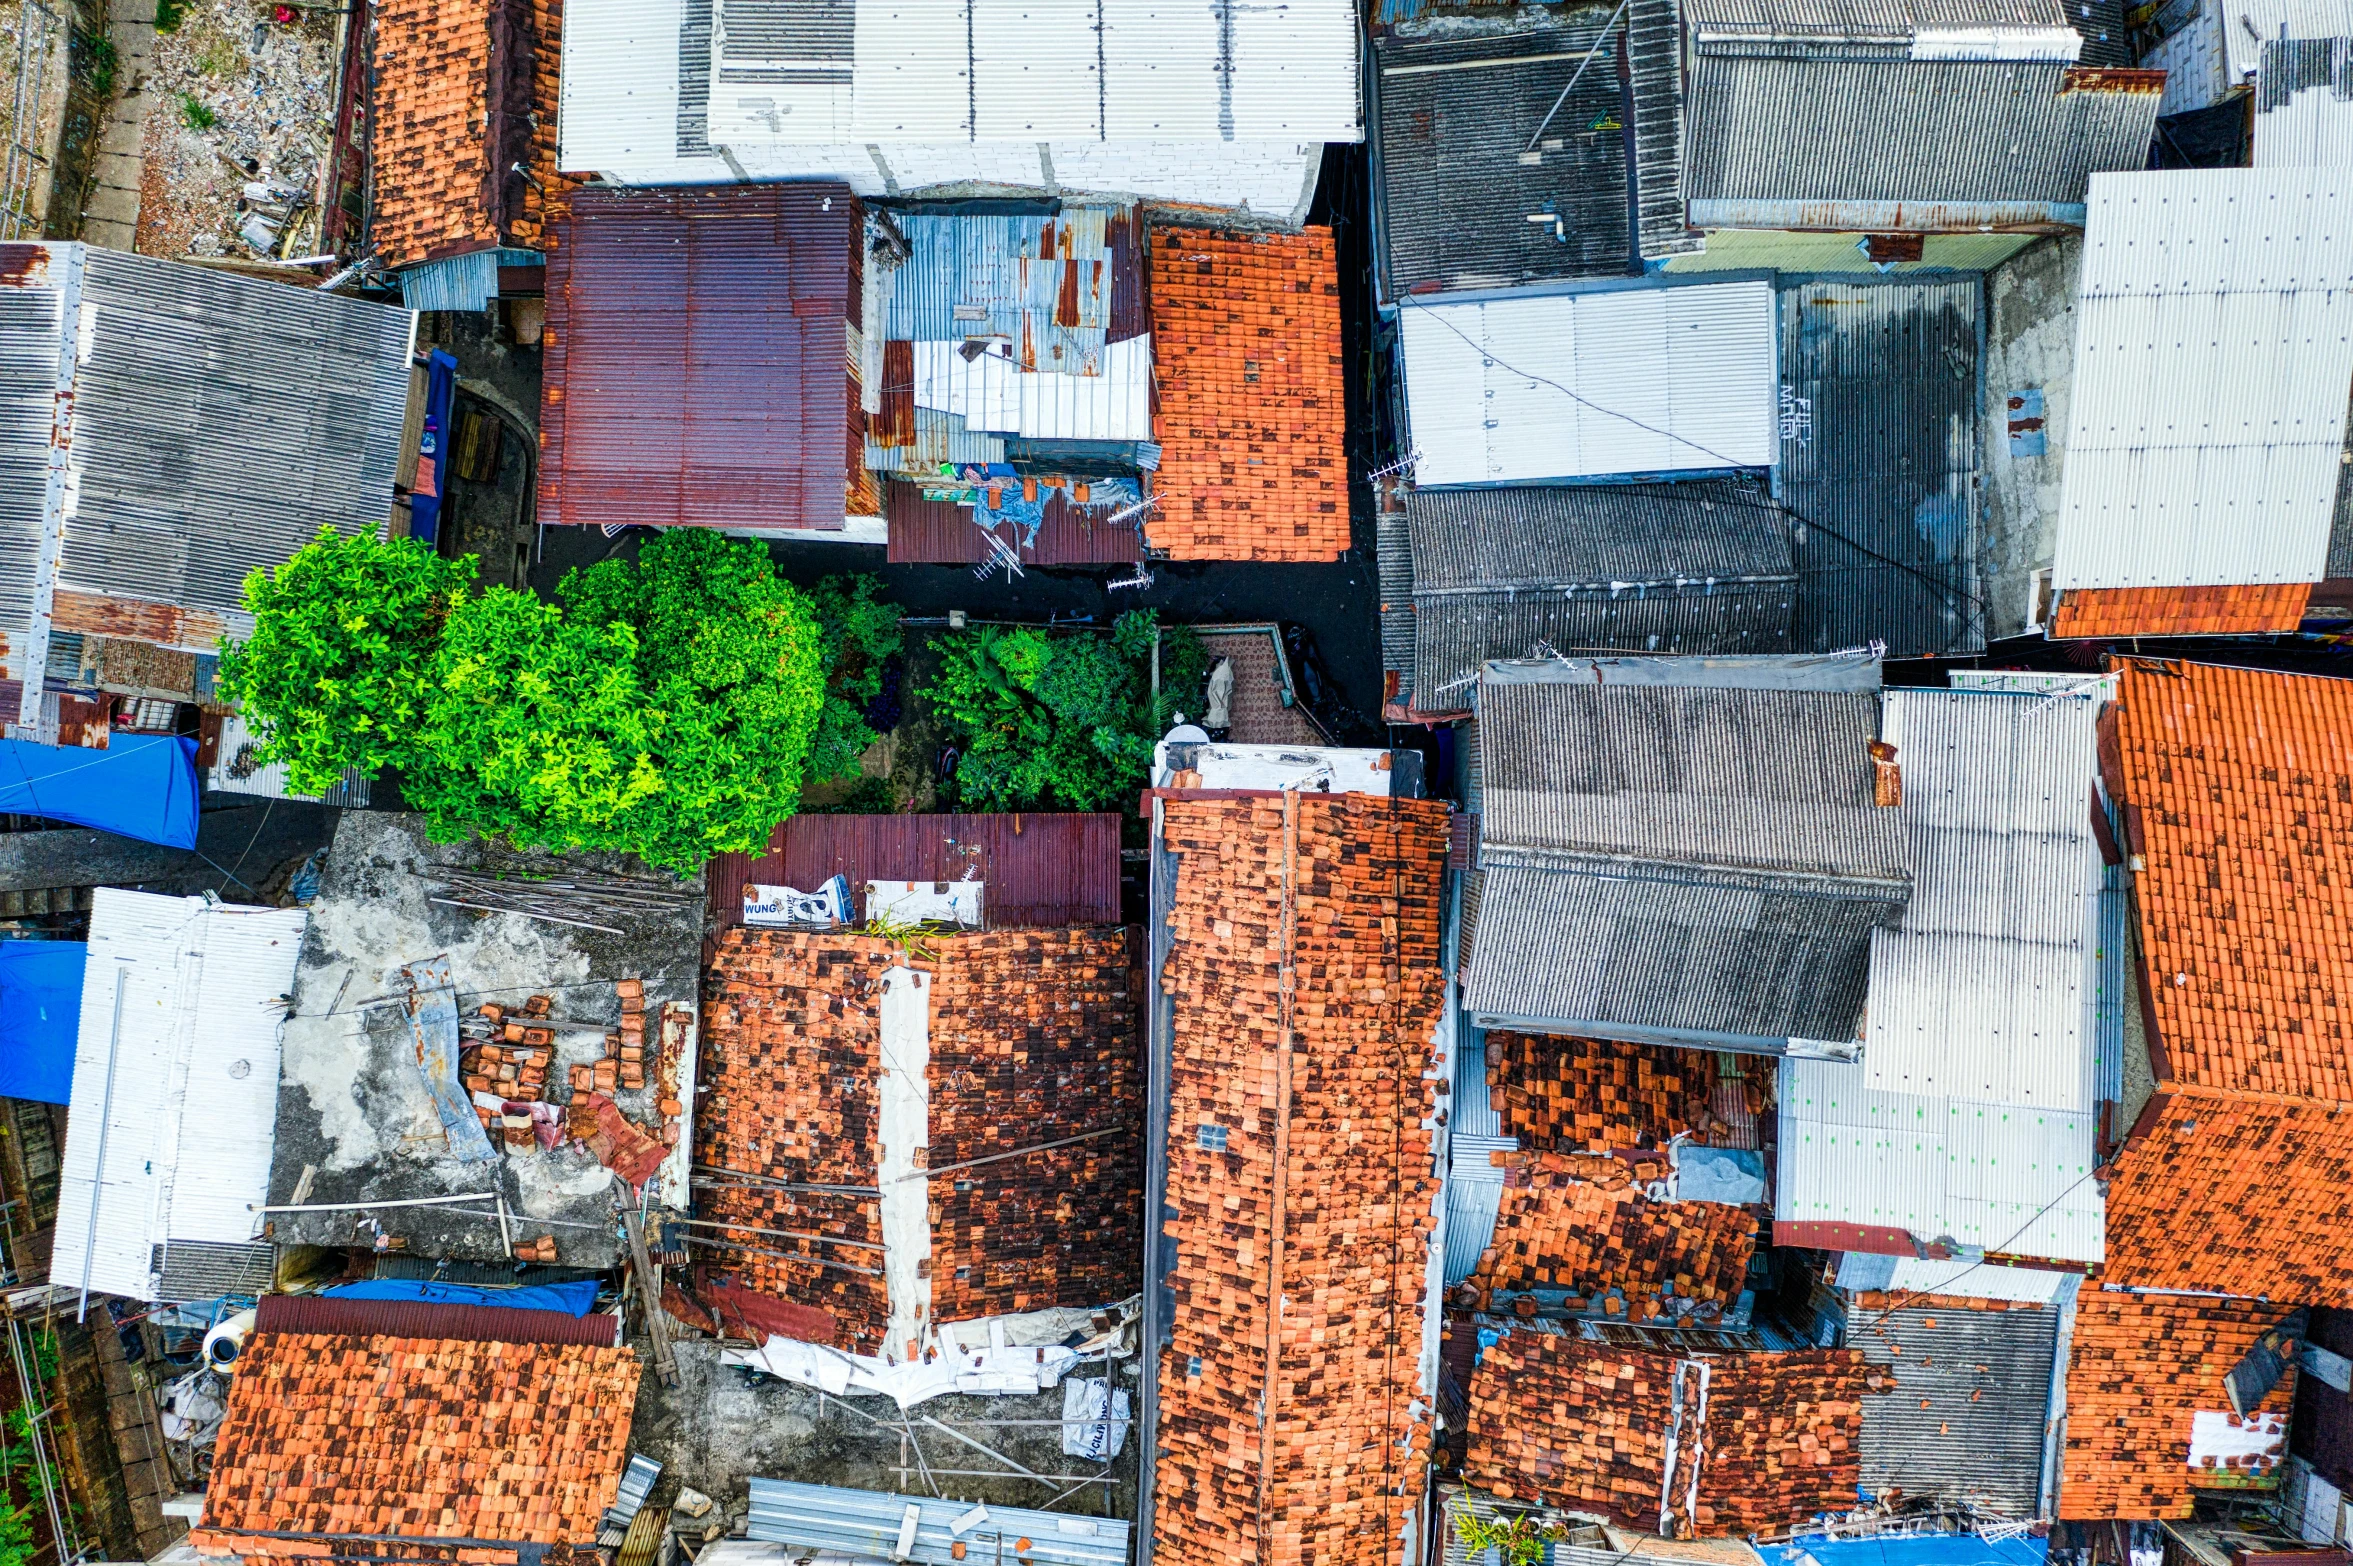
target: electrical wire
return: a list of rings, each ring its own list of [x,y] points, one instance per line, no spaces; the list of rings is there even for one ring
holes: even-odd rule
[[[2005,1251],[2047,1214],[2085,1182],[2093,1177],[2095,1171],[2087,1170],[2032,1215],[2015,1231],[1996,1246],[1985,1248],[1988,1254]],[[1986,1256],[1981,1254],[1980,1258],[1944,1280],[1937,1290],[1912,1290],[1861,1325],[1863,1329],[1873,1328],[1903,1308],[1912,1300],[1934,1293],[1946,1292],[1944,1287],[1973,1271],[1988,1264]]]
[[[1433,305],[1407,294],[1402,302],[1421,310],[1492,363],[1517,377],[1554,389],[1584,407],[1713,458],[1734,469],[1748,466],[1695,440],[1664,430],[1620,411],[1602,405],[1549,378],[1516,367],[1464,332]],[[1951,602],[1964,601],[1975,608],[1981,620],[1988,607],[1982,598],[1952,583],[1945,582],[1910,563],[1880,552],[1810,517],[1776,498],[1770,505],[1756,508],[1774,510],[1862,555],[1910,575]]]

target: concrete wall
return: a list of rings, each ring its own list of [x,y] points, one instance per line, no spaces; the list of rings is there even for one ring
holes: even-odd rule
[[[2041,241],[1988,274],[1986,352],[1983,367],[1983,552],[1980,577],[1987,605],[1985,636],[1989,642],[2022,634],[2029,626],[2033,572],[2050,566],[2054,557],[2063,453],[2068,422],[2082,248],[2080,236],[2063,236]],[[2045,448],[2040,456],[2014,456],[2010,439],[2010,395],[2028,389],[2042,392]]]

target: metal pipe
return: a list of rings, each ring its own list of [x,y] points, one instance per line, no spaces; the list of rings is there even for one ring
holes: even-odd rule
[[[263,1213],[296,1212],[343,1212],[446,1205],[467,1202],[496,1200],[498,1192],[407,1199],[323,1204],[288,1204],[268,1205],[248,1204],[248,1210]]]
[[[885,1245],[811,1233],[769,1228],[711,1220],[674,1218],[665,1221],[680,1227],[707,1228],[779,1237],[795,1238],[849,1248],[880,1252],[887,1249]]]
[[[899,1177],[900,1183],[937,1176],[1055,1149],[1112,1134],[1128,1129],[1124,1127],[1106,1127],[1071,1137],[968,1160],[934,1169],[917,1170]]]
[[[1551,108],[1543,119],[1524,150],[1533,151],[1559,109],[1565,103],[1593,57],[1593,52],[1588,52]],[[1603,38],[1607,37],[1627,8],[1629,0],[1622,0],[1602,30]]]
[[[124,966],[118,958],[116,967],[111,1029],[103,1094],[99,1114],[99,1133],[93,1172],[89,1221],[85,1238],[85,1250],[76,1320],[78,1324],[85,1320],[94,1262],[94,1246],[104,1182],[105,1163],[110,1130],[111,1101],[119,1053],[119,1042],[126,990]]]

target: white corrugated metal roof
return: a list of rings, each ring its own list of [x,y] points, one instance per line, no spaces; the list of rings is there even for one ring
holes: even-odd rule
[[[684,0],[579,0],[564,16],[560,167],[637,184],[708,184],[736,179],[836,177],[869,196],[972,183],[1127,194],[1302,218],[1327,140],[1361,140],[1355,12],[1346,0],[1290,0],[1273,8],[1233,4],[1229,27],[1213,6],[1175,6],[1164,0],[864,0],[856,8],[850,68],[838,82],[830,64],[777,74],[721,42],[719,60],[681,42]],[[727,11],[747,37],[760,29],[767,0],[737,0]],[[794,18],[778,15],[761,47],[790,55]]]
[[[1782,1064],[1776,1218],[1789,1222],[1825,1222],[1898,1228],[1928,1239],[1949,1238],[1959,1244],[2063,1261],[2096,1262],[2104,1258],[2104,1198],[2092,1177],[2094,1116],[1876,1091],[1865,1085],[1862,1065],[1791,1058]]]
[[[1424,485],[1503,483],[1625,474],[1767,466],[1777,458],[1775,317],[1772,287],[1761,281],[1428,305],[1408,301],[1400,316],[1411,442],[1421,453],[1416,479]]]
[[[239,907],[100,887],[94,897],[51,1277],[67,1287],[153,1300],[155,1247],[167,1240],[244,1243],[257,1232],[252,1205],[266,1200],[274,1138],[282,999],[291,991],[307,916],[304,911]]]
[[[1106,345],[1100,374],[1091,376],[1019,371],[1001,346],[966,358],[959,343],[918,342],[914,345],[916,406],[960,416],[970,431],[1015,435],[1033,439],[1138,441],[1151,439],[1149,400],[1151,364],[1149,336]]]
[[[2353,167],[2330,169],[2230,169],[2094,175],[2091,188],[2054,583],[2061,589],[2309,582],[2323,579],[2353,374]]]
[[[2252,161],[2256,167],[2299,167],[2343,169],[2353,166],[2353,0],[2346,0],[2321,30],[2268,40],[2261,49],[2262,71],[2255,92]]]
[[[1874,931],[1863,1065],[1867,1084],[1878,1089],[2063,1110],[2090,1109],[2088,1006],[2100,865],[2089,822],[2098,702],[2094,695],[1890,689],[1882,698],[1881,738],[1896,747],[1914,889],[1899,928]]]

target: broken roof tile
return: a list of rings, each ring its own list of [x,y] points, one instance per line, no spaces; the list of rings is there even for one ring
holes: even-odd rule
[[[1669,1295],[1703,1305],[1729,1306],[1740,1298],[1757,1239],[1758,1215],[1747,1208],[1719,1202],[1653,1202],[1645,1196],[1638,1173],[1614,1157],[1545,1155],[1511,1171],[1500,1197],[1493,1237],[1473,1279],[1482,1290],[1565,1289],[1586,1303],[1615,1292],[1627,1319],[1638,1322],[1656,1319]],[[1655,1159],[1656,1174],[1666,1174],[1664,1159]]]
[[[1338,290],[1334,243],[1330,229],[1310,227],[1295,235],[1158,227],[1151,230],[1151,321],[1157,389],[1156,436],[1162,452],[1152,486],[1160,504],[1144,521],[1148,544],[1177,560],[1334,560],[1350,546]]]

